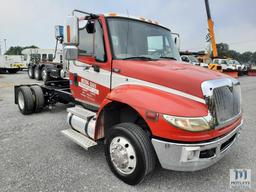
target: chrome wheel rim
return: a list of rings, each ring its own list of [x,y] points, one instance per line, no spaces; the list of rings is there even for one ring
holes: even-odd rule
[[[21,110],[23,110],[25,105],[24,97],[22,93],[23,92],[19,92],[18,97],[18,104]]]
[[[39,75],[38,73],[38,69],[35,69],[35,78],[37,79]]]
[[[131,174],[135,170],[137,162],[136,154],[134,148],[131,144],[126,138],[118,136],[118,137],[113,138],[113,139],[110,144],[109,151],[110,149],[110,157],[113,164],[117,171],[125,175]]]
[[[45,82],[47,74],[45,69],[43,69],[42,72],[42,78]]]
[[[32,68],[29,68],[29,76],[32,76]]]

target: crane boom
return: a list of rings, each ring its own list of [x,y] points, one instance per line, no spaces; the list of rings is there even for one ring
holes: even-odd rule
[[[213,58],[219,57],[218,56],[218,55],[216,43],[215,38],[214,27],[214,23],[211,17],[210,7],[209,5],[209,1],[207,0],[205,0],[206,11],[207,13],[208,25],[210,36],[211,42],[213,53]]]

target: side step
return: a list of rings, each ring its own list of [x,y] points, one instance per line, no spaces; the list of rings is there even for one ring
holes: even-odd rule
[[[60,132],[66,137],[70,139],[74,142],[82,147],[87,150],[91,147],[95,146],[96,145],[98,144],[94,141],[83,135],[76,131],[72,129],[66,129],[68,130],[64,130]]]

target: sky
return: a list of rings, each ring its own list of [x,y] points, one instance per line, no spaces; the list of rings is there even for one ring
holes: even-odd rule
[[[70,14],[73,9],[78,9],[89,12],[96,13],[108,13],[112,12],[124,14],[128,13],[133,16],[142,17],[156,21],[163,25],[180,34],[181,40],[181,50],[195,51],[204,50],[206,45],[205,39],[207,32],[207,19],[204,0],[100,0],[13,0],[0,0],[0,46],[4,52],[4,39],[7,39],[7,49],[11,46],[22,46],[35,45],[41,48],[54,48],[55,43],[54,30],[54,25],[63,25],[65,21],[65,17]],[[229,44],[230,48],[240,52],[251,51],[256,51],[256,0],[209,0],[211,10],[211,14],[215,24],[216,43],[224,42]]]

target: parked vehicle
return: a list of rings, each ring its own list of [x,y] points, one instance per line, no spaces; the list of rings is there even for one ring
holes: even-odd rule
[[[136,185],[155,169],[156,163],[160,163],[163,168],[178,171],[195,171],[209,167],[221,159],[235,142],[239,134],[243,123],[241,109],[240,86],[237,80],[218,73],[181,62],[179,53],[172,37],[171,31],[167,28],[144,18],[127,17],[115,14],[98,15],[75,10],[72,16],[68,16],[65,28],[64,52],[70,79],[49,82],[45,85],[15,85],[15,101],[23,115],[41,111],[45,106],[52,105],[58,102],[65,103],[72,102],[75,106],[67,109],[67,118],[71,128],[61,132],[86,150],[104,141],[106,160],[112,172],[120,179],[129,185]],[[75,15],[78,12],[86,15],[79,18]]]
[[[231,62],[227,59],[214,59],[213,62],[214,64],[218,64],[221,65],[222,69],[225,70],[234,70],[232,71],[236,70],[236,66],[230,63]]]
[[[63,58],[62,57],[62,50],[57,50],[56,53],[56,57],[55,54],[55,50],[53,49],[44,49],[32,48],[34,49],[29,48],[31,49],[26,49],[22,51],[22,55],[23,54],[28,67],[28,74],[29,78],[34,79],[40,80],[47,81],[51,79],[56,79],[60,78],[60,72],[62,69]]]
[[[26,63],[25,65],[24,59],[22,55],[0,55],[0,72],[16,73],[17,72],[26,68]]]
[[[182,55],[181,58],[182,61],[190,63],[194,65],[200,66],[203,67],[208,68],[208,64],[201,62],[199,62],[199,61],[195,56],[191,55]]]
[[[234,66],[238,72],[240,76],[241,75],[246,75],[248,72],[248,67],[246,65],[242,64],[241,64],[236,60],[229,60],[229,64]]]

